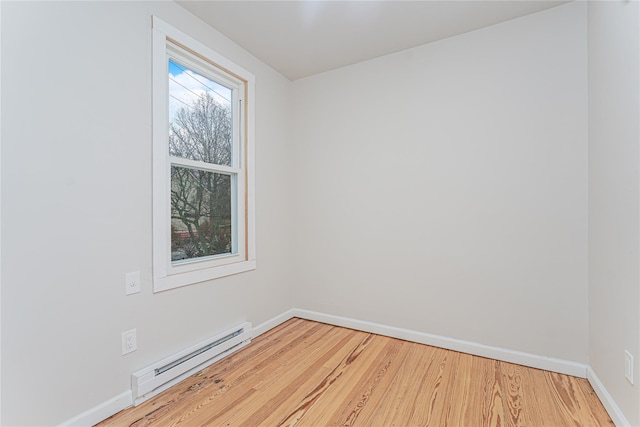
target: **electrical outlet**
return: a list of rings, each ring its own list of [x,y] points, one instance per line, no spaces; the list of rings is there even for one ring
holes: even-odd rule
[[[128,295],[141,292],[140,279],[140,271],[125,273],[125,294]]]
[[[630,352],[625,350],[625,376],[629,383],[633,385],[634,383],[633,377],[634,379],[633,368],[634,365],[633,360],[633,356]]]
[[[121,339],[122,341],[122,355],[130,353],[137,350],[137,344],[136,329],[133,329],[122,333]]]

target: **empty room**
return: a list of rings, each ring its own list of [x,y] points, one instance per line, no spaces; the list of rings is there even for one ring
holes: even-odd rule
[[[178,425],[419,426],[640,426],[640,1],[0,1],[0,263],[0,426]]]

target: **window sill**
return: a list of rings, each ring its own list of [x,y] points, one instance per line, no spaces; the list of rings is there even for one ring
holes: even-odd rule
[[[256,260],[249,260],[200,270],[168,276],[154,278],[154,293],[155,293],[202,282],[216,279],[249,271],[256,269]]]

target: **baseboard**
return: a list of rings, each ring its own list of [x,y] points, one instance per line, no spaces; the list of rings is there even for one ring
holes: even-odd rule
[[[302,318],[363,331],[447,349],[531,367],[579,377],[586,378],[587,365],[575,362],[547,357],[498,347],[489,346],[473,342],[455,339],[402,328],[395,327],[354,319],[331,315],[303,309],[294,309],[294,316]]]
[[[588,379],[617,427],[630,425],[627,420],[592,370],[588,365],[560,359],[546,357],[504,348],[488,346],[478,343],[450,338],[442,336],[360,320],[322,313],[309,310],[293,308],[260,324],[253,329],[253,336],[256,337],[294,317],[301,318],[401,339],[508,362]],[[91,426],[132,405],[132,392],[129,390],[61,424],[61,426]]]
[[[294,309],[290,309],[285,312],[270,319],[253,328],[253,336],[254,338],[281,324],[294,317],[296,310]]]
[[[94,425],[130,406],[133,404],[132,394],[132,390],[128,390],[100,404],[60,424],[60,426],[89,427]]]
[[[631,426],[631,424],[626,418],[621,410],[600,380],[590,365],[587,369],[587,379],[605,408],[614,423],[618,427],[624,427]]]

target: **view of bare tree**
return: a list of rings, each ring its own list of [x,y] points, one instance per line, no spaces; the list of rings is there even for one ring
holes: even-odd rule
[[[172,260],[191,258],[228,253],[232,251],[231,224],[231,175],[180,166],[171,166],[171,207],[172,231],[171,235],[172,253]],[[210,93],[204,93],[190,106],[185,106],[176,112],[170,123],[169,136],[169,149],[172,156],[215,164],[231,166],[232,156],[232,123],[230,107],[220,104]]]

